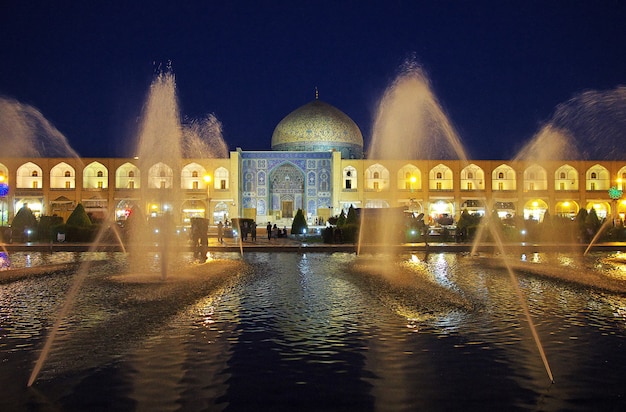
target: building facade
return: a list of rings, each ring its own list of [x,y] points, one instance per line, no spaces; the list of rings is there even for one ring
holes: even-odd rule
[[[253,218],[260,223],[270,222],[289,227],[296,211],[302,208],[311,225],[323,222],[352,206],[359,208],[401,207],[412,213],[423,213],[431,225],[443,216],[458,219],[462,211],[483,214],[496,210],[501,217],[521,216],[525,219],[541,220],[547,211],[553,216],[575,217],[581,208],[595,209],[600,218],[624,218],[626,207],[618,195],[609,196],[609,189],[626,190],[626,161],[555,160],[546,162],[495,160],[434,160],[414,159],[392,160],[363,158],[363,138],[357,125],[340,110],[317,99],[287,115],[275,128],[270,151],[232,150],[228,158],[183,158],[174,163],[158,162],[141,171],[137,158],[3,158],[0,153],[0,222],[3,227],[10,224],[17,211],[25,205],[37,215],[57,215],[66,219],[79,202],[95,220],[124,220],[134,205],[151,217],[171,212],[180,226],[188,226],[192,217],[207,217],[212,225],[237,217]]]

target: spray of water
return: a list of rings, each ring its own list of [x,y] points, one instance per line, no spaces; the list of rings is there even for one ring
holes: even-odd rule
[[[222,124],[214,114],[210,114],[201,119],[195,119],[187,120],[183,125],[183,133],[182,150],[184,158],[224,158],[228,157],[228,147],[223,137],[222,128]]]
[[[3,156],[8,157],[65,157],[78,158],[78,154],[70,146],[66,137],[49,122],[38,109],[11,99],[0,97],[0,146]]]
[[[425,72],[414,60],[408,60],[404,64],[399,75],[386,91],[380,103],[373,129],[372,143],[368,152],[373,159],[458,159],[468,165],[467,156],[458,136],[434,95]],[[549,377],[553,381],[552,374],[544,350],[529,313],[528,305],[519,289],[515,275],[511,268],[507,267],[512,282],[516,289],[520,304],[525,312],[527,321]],[[394,234],[384,228],[375,236],[384,250],[391,251],[391,245],[395,244]],[[493,223],[489,227],[501,253],[505,252],[503,243]],[[396,227],[398,222],[388,222],[385,227]],[[362,238],[357,247],[357,253],[360,252]],[[536,151],[535,146],[528,151]],[[399,215],[396,219],[403,218]]]
[[[50,353],[53,344],[63,321],[73,306],[80,288],[89,272],[90,262],[85,260],[80,266],[62,307],[58,314],[48,337],[32,372],[27,385],[29,388],[35,382],[44,364]],[[90,247],[89,251],[94,252],[97,248],[105,232],[104,230],[100,230],[97,237]]]
[[[374,123],[371,144],[368,151],[369,157],[377,159],[460,159],[465,160],[467,156],[456,132],[443,110],[431,88],[427,75],[421,66],[411,59],[406,61],[402,66],[399,74],[393,82],[387,89],[380,101]]]

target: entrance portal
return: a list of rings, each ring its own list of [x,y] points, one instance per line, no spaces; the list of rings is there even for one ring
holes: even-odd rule
[[[293,201],[291,200],[288,201],[284,200],[282,202],[282,207],[281,209],[283,218],[292,218],[293,216]]]

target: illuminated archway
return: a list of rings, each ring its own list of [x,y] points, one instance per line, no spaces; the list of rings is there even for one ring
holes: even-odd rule
[[[454,219],[453,218],[455,214],[454,205],[451,201],[445,200],[437,200],[430,203],[428,214],[429,212],[430,223],[436,223],[441,222],[444,220]]]
[[[546,211],[548,207],[547,203],[541,199],[533,199],[529,200],[525,203],[523,212],[525,220],[534,220],[540,222],[542,221]]]
[[[611,208],[609,203],[605,201],[599,201],[592,201],[587,203],[586,208],[589,212],[591,209],[595,209],[597,217],[601,220],[605,219],[611,215]]]
[[[567,218],[574,219],[578,213],[580,208],[577,202],[570,200],[560,201],[556,203],[555,208],[555,215],[561,217]]]

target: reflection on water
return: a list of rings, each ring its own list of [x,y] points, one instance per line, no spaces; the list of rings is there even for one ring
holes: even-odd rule
[[[557,382],[550,385],[508,276],[503,270],[482,264],[483,260],[464,254],[409,254],[395,258],[346,254],[247,253],[235,273],[219,282],[189,279],[162,284],[111,281],[110,273],[121,270],[125,255],[111,254],[111,265],[94,267],[72,314],[68,318],[51,360],[30,392],[25,385],[48,328],[72,280],[72,273],[0,283],[0,383],[10,395],[0,400],[9,409],[49,410],[52,404],[65,409],[210,410],[568,410],[621,410],[626,404],[626,355],[623,350],[626,334],[626,297],[523,272],[518,278]],[[623,271],[624,262],[602,255],[539,254],[516,258],[537,264],[613,273]],[[238,254],[219,256],[205,266],[215,268],[229,258],[239,261]],[[377,260],[394,269],[386,276],[376,275]]]

